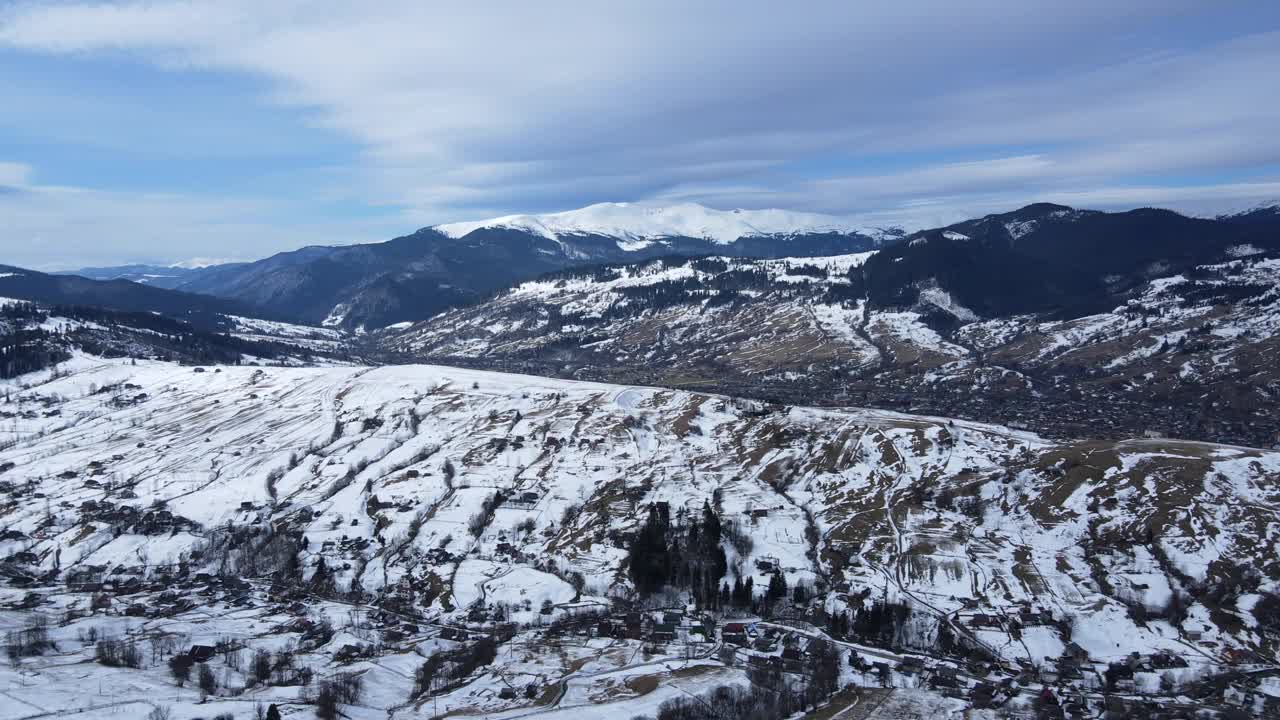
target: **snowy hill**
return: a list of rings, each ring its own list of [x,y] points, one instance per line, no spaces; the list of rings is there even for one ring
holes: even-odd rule
[[[348,357],[343,337],[335,331],[239,316],[209,313],[191,317],[191,322],[152,312],[129,312],[77,305],[44,305],[0,296],[0,379],[12,378],[53,367],[70,358],[86,355],[135,359],[156,359],[193,364],[325,364]]]
[[[867,269],[892,250],[832,257],[757,260],[738,258],[666,259],[556,274],[520,284],[480,304],[448,311],[421,323],[386,330],[375,339],[398,361],[417,359],[582,378],[659,384],[786,399],[797,404],[855,403],[1026,425],[1056,436],[1105,435],[1115,437],[1154,431],[1174,436],[1270,447],[1280,442],[1280,425],[1266,405],[1280,400],[1280,380],[1273,363],[1280,323],[1280,260],[1259,248],[1238,244],[1226,248],[1226,260],[1143,281],[1119,294],[1098,297],[1093,311],[1065,319],[1053,314],[980,315],[926,274],[903,288],[896,304],[867,301]],[[938,236],[916,239],[940,247],[966,243]]]
[[[1226,671],[1272,667],[1279,638],[1280,570],[1274,555],[1280,453],[1166,440],[1054,442],[999,426],[864,410],[773,407],[712,395],[426,366],[371,368],[195,368],[79,357],[55,373],[31,374],[5,383],[0,467],[5,624],[51,640],[0,670],[9,696],[44,713],[85,706],[173,704],[187,718],[202,694],[241,717],[247,702],[316,702],[308,687],[357,678],[364,689],[344,703],[348,718],[384,718],[389,711],[540,712],[548,717],[652,715],[661,701],[743,681],[757,667],[790,672],[785,648],[828,637],[842,681],[875,684],[854,666],[885,662],[884,681],[903,689],[927,685],[910,663],[959,668],[962,688],[1018,675],[1101,704],[1101,673],[1139,653],[1125,680],[1149,695],[1199,692],[1197,682]],[[167,657],[192,645],[209,645],[210,689],[175,688]],[[687,563],[711,547],[713,564],[662,566],[637,539],[656,528]],[[673,567],[657,591],[639,590],[641,567]],[[735,650],[738,617],[762,640]],[[921,691],[919,698],[961,711],[968,704]],[[115,688],[110,698],[79,691],[98,679]],[[689,608],[695,596],[710,614],[710,628]],[[137,654],[136,667],[114,655],[128,646]],[[635,614],[645,607],[668,609],[672,616]],[[1012,706],[1028,707],[1039,685]],[[40,631],[32,617],[57,619]]]
[[[866,227],[832,216],[775,209],[753,210],[714,210],[695,203],[684,203],[668,206],[640,203],[600,203],[576,210],[538,215],[513,215],[478,221],[436,225],[435,229],[451,237],[462,237],[478,229],[487,228],[517,229],[555,240],[564,235],[602,235],[633,242],[660,238],[681,237],[704,239],[719,244],[730,244],[742,237],[823,233],[860,234],[883,239],[892,236],[893,231]]]

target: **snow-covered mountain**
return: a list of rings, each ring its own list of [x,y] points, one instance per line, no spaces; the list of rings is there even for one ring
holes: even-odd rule
[[[1253,204],[1217,215],[1216,218],[1223,221],[1241,224],[1253,224],[1280,225],[1280,199],[1277,199]]]
[[[716,211],[694,205],[668,206],[609,204],[545,216],[516,216],[489,221],[434,226],[385,242],[339,247],[308,247],[248,263],[233,263],[192,269],[137,267],[91,269],[85,272],[99,278],[126,278],[189,292],[235,299],[304,324],[371,330],[398,322],[424,319],[444,309],[473,302],[511,284],[568,267],[670,255],[732,254],[747,257],[821,256],[870,250],[892,242],[903,233],[898,229],[864,228],[830,217],[777,210],[753,211]]]
[[[1048,434],[1126,435],[1147,431],[1266,447],[1280,444],[1280,422],[1268,408],[1280,399],[1280,375],[1273,366],[1280,329],[1280,256],[1248,244],[1203,247],[1212,262],[1146,275],[1155,258],[1140,263],[1137,277],[1117,274],[1096,291],[1087,279],[1076,313],[1029,311],[1045,302],[1042,281],[1055,293],[1070,289],[1073,276],[1062,273],[1064,262],[1038,273],[1031,264],[1001,285],[1000,273],[979,268],[974,258],[999,258],[1001,247],[981,248],[981,227],[926,233],[886,250],[844,256],[758,260],[741,258],[662,259],[558,274],[520,284],[479,304],[450,310],[420,323],[387,329],[376,341],[396,357],[596,379],[651,383],[781,398],[798,403],[855,403],[915,409],[926,413],[1026,424]],[[1024,247],[1058,223],[1079,223],[1064,215],[1045,218],[1002,218],[985,223]],[[881,283],[875,274],[887,271],[915,281]]]
[[[88,267],[53,273],[57,275],[74,276],[103,281],[124,280],[164,288],[173,288],[182,284],[189,275],[191,269],[175,265],[130,264],[130,265],[99,267]]]
[[[210,314],[170,316],[152,311],[131,312],[81,305],[46,305],[0,296],[0,380],[51,368],[69,359],[88,354],[97,356],[163,360],[187,363],[263,364],[302,364],[327,363],[349,356],[339,332],[234,315]]]
[[[481,228],[504,228],[534,233],[555,241],[563,235],[600,235],[619,239],[623,250],[646,247],[640,241],[677,237],[701,239],[724,245],[745,237],[811,234],[858,234],[882,240],[900,235],[902,229],[868,227],[833,216],[776,209],[750,210],[716,210],[694,203],[663,205],[647,203],[601,203],[575,210],[537,215],[512,215],[478,221],[449,223],[435,226],[436,230],[456,239]]]
[[[1105,690],[1196,708],[1214,708],[1224,687],[1272,667],[1280,634],[1280,570],[1274,554],[1280,453],[1169,440],[1055,442],[1004,427],[868,410],[771,406],[714,395],[425,366],[370,368],[201,368],[80,356],[55,371],[29,374],[0,385],[6,440],[0,451],[0,570],[10,658],[0,676],[22,716],[78,709],[142,718],[153,708],[171,708],[174,717],[245,716],[255,703],[276,704],[305,718],[337,687],[344,716],[358,720],[448,713],[508,717],[534,713],[549,719],[657,716],[660,704],[728,686],[806,687],[822,683],[867,685],[870,702],[912,705],[916,716],[960,718],[988,684],[1010,710],[1030,710],[1044,690],[1099,709]],[[859,702],[854,694],[832,696],[832,712]]]

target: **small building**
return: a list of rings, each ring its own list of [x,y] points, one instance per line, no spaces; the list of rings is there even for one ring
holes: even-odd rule
[[[625,638],[633,640],[638,640],[642,638],[643,630],[643,615],[638,612],[629,612],[625,617],[624,623],[625,631]]]
[[[1167,651],[1162,651],[1154,654],[1150,657],[1150,664],[1154,669],[1159,670],[1178,668],[1186,668],[1188,664],[1186,660],[1179,656]]]
[[[935,668],[933,676],[933,683],[935,687],[953,688],[958,687],[958,673],[957,668],[947,665],[940,665]]]
[[[989,708],[994,700],[996,689],[994,685],[985,682],[981,682],[974,686],[970,693],[970,699],[974,707],[980,709]]]
[[[650,635],[651,641],[655,643],[666,643],[673,642],[675,638],[677,626],[672,623],[658,623],[653,628]]]
[[[722,629],[721,636],[722,641],[741,646],[747,646],[749,642],[747,636],[746,627],[744,623],[736,622],[734,623],[726,623]]]
[[[917,674],[923,671],[925,666],[923,659],[913,656],[905,656],[897,668],[899,672],[906,674]]]
[[[441,629],[439,636],[440,639],[461,642],[465,642],[469,637],[468,630],[446,626]]]

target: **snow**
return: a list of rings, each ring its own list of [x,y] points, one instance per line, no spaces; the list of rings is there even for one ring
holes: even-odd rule
[[[1040,222],[1034,218],[1029,220],[1010,222],[1005,224],[1005,228],[1013,239],[1017,240],[1034,231]]]
[[[1242,244],[1227,248],[1227,255],[1233,258],[1239,258],[1246,257],[1263,253],[1264,251],[1251,244]]]
[[[850,270],[864,265],[878,251],[869,251],[841,255],[814,257],[795,257],[757,260],[750,263],[729,258],[721,258],[727,262],[732,262],[743,267],[759,266],[769,270],[774,280],[786,282],[813,280],[804,276],[789,275],[784,270],[808,266],[820,268],[828,272],[828,281],[832,281],[831,276],[836,276],[834,282],[848,282],[842,276],[847,275]]]
[[[599,203],[581,209],[541,215],[513,215],[477,221],[449,223],[435,226],[436,230],[456,239],[481,228],[512,228],[532,232],[556,241],[563,235],[596,234],[622,239],[617,245],[627,252],[650,246],[645,240],[668,237],[689,237],[706,239],[719,244],[729,244],[742,237],[827,232],[852,233],[857,232],[879,237],[883,231],[867,228],[839,217],[774,209],[719,211],[693,203],[662,205],[642,203]]]
[[[345,303],[338,303],[330,312],[320,325],[327,327],[334,327],[342,325],[350,311],[349,305]]]
[[[1201,207],[1191,216],[1209,218],[1228,218],[1246,215],[1259,211],[1280,209],[1280,199],[1267,199],[1265,200],[1254,200],[1238,201],[1225,204],[1220,204],[1215,208],[1208,209]]]
[[[217,266],[242,262],[241,260],[218,258],[197,257],[172,264],[168,267],[191,270],[202,269]]]
[[[908,345],[945,355],[962,356],[968,354],[965,349],[945,340],[936,332],[921,321],[921,314],[914,312],[873,312],[869,326],[874,333],[882,333]]]
[[[1087,444],[1090,460],[1070,477],[1055,471],[1060,458],[1082,447],[992,425],[862,409],[787,408],[759,413],[728,398],[664,389],[580,382],[434,366],[192,369],[159,362],[106,360],[78,354],[57,377],[47,372],[0,383],[0,409],[14,414],[0,426],[5,486],[37,491],[66,505],[25,500],[10,505],[5,526],[29,537],[0,542],[0,557],[30,550],[47,571],[60,547],[62,567],[153,565],[188,558],[214,528],[293,521],[308,542],[298,560],[309,569],[322,558],[343,589],[356,579],[367,592],[436,585],[442,593],[418,610],[437,621],[461,624],[472,606],[503,604],[511,620],[531,625],[634,592],[624,570],[628,552],[608,539],[634,531],[652,502],[670,502],[674,515],[715,501],[754,541],[750,550],[727,552],[729,564],[765,587],[764,560],[777,563],[790,586],[831,576],[823,558],[841,557],[843,582],[914,605],[919,633],[935,632],[939,614],[967,624],[978,611],[1010,618],[1029,605],[1074,623],[1072,637],[1098,662],[1164,649],[1187,653],[1187,642],[1164,620],[1133,621],[1124,602],[1161,607],[1173,591],[1160,559],[1140,543],[1094,544],[1092,537],[1129,537],[1160,521],[1160,547],[1174,565],[1198,578],[1223,558],[1260,566],[1271,549],[1280,453],[1162,440]],[[501,650],[502,661],[435,699],[441,709],[498,717],[530,713],[527,702],[499,700],[502,687],[564,683],[564,696],[542,714],[558,717],[628,717],[652,712],[664,699],[744,680],[743,673],[706,656],[686,661],[675,652],[645,657],[638,642],[579,637],[553,647],[528,628]],[[174,688],[160,662],[139,671],[109,670],[85,661],[92,651],[75,642],[76,631],[96,624],[120,633],[160,623],[103,612],[57,630],[61,654],[0,671],[18,715],[120,702],[139,704],[172,697],[176,717],[197,716],[196,691]],[[162,621],[194,642],[243,637],[254,648],[281,647],[297,637],[270,630],[283,619],[266,606],[239,609],[204,600],[198,611]],[[424,624],[423,635],[374,659],[345,666],[365,673],[368,696],[348,716],[376,718],[403,704],[420,655],[446,643]],[[159,501],[194,525],[150,536],[79,516],[85,501],[146,508]],[[1020,638],[991,627],[973,633],[1007,661],[1057,657],[1066,643],[1055,622],[1024,625]],[[344,604],[308,600],[307,616],[331,618],[338,634],[304,658],[325,673],[340,669],[328,656],[368,635]],[[1195,603],[1188,615],[1220,649],[1257,647],[1253,630],[1232,631]],[[915,486],[980,498],[986,506],[973,516],[916,497]],[[120,408],[91,389],[137,383],[150,397]],[[822,324],[853,328],[860,309],[821,305]],[[943,717],[958,706],[935,695],[904,694]],[[536,496],[533,502],[505,502],[484,518],[485,502],[499,491]],[[297,688],[270,688],[253,697],[295,699]],[[657,678],[657,689],[637,695],[626,682]],[[43,689],[23,689],[24,672],[37,673]],[[0,609],[0,625],[18,626],[20,615]],[[20,599],[25,590],[5,587],[0,604]],[[919,332],[912,318],[881,318]],[[455,557],[438,563],[427,556],[442,548]],[[1250,594],[1236,608],[1247,614],[1258,598]],[[1115,497],[1116,504],[1090,510],[1093,500]],[[18,412],[47,405],[62,415]],[[1095,562],[1110,586],[1095,583]],[[59,588],[55,603],[75,598]],[[231,681],[244,677],[219,664]]]
[[[919,304],[933,306],[951,314],[959,320],[966,323],[975,322],[980,319],[978,315],[954,300],[950,294],[935,286],[924,288],[918,292]]]
[[[653,245],[655,241],[649,240],[619,240],[615,243],[620,250],[631,252],[641,250]]]

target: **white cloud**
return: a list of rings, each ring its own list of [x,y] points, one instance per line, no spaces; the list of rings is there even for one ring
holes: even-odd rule
[[[21,163],[7,162],[0,161],[0,189],[7,188],[11,190],[16,190],[25,186],[29,180],[30,174],[30,166]]]
[[[248,73],[269,82],[264,102],[301,110],[311,124],[340,132],[361,147],[361,185],[370,201],[407,207],[406,218],[424,223],[527,210],[563,209],[596,201],[666,197],[700,199],[722,206],[780,206],[840,213],[888,213],[1065,194],[1186,175],[1269,170],[1280,161],[1280,99],[1273,69],[1280,66],[1280,38],[1273,17],[1250,23],[1247,11],[1188,1],[1078,2],[904,0],[892,3],[831,1],[795,8],[761,0],[707,1],[476,3],[202,0],[147,2],[20,4],[0,12],[0,47],[89,58],[104,52],[121,53],[177,71],[217,70]],[[874,159],[906,154],[916,166],[890,169]],[[1196,33],[1205,17],[1235,32]],[[937,153],[962,160],[933,162]]]
[[[157,193],[109,192],[26,183],[9,193],[0,192],[0,216],[5,220],[0,236],[0,263],[50,270],[134,262],[163,264],[189,260],[194,250],[209,250],[228,260],[249,260],[308,244],[345,244],[386,239],[394,230],[384,221],[332,223],[281,223],[278,218],[281,208],[270,201]],[[20,170],[14,177],[23,181],[31,174],[24,165],[0,162],[0,188],[14,166]]]

